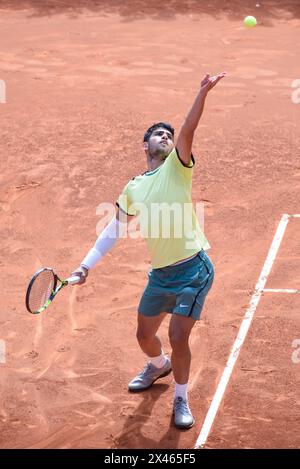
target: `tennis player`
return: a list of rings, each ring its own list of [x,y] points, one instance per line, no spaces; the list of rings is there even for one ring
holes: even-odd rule
[[[175,426],[184,429],[192,427],[195,422],[188,403],[188,386],[191,358],[191,353],[188,342],[192,328],[200,316],[207,295],[213,283],[214,273],[213,265],[206,251],[210,246],[197,220],[191,197],[193,166],[195,162],[192,152],[193,138],[205,105],[207,94],[227,73],[223,72],[213,76],[207,74],[201,82],[200,88],[193,104],[182,126],[175,145],[173,127],[168,123],[160,122],[151,126],[144,135],[143,147],[147,158],[148,171],[130,180],[118,198],[116,215],[102,232],[80,266],[71,274],[81,276],[80,283],[84,283],[89,271],[114,245],[124,232],[129,221],[135,216],[139,216],[141,231],[144,235],[151,259],[152,268],[148,275],[148,283],[141,298],[138,309],[137,338],[140,348],[150,358],[144,369],[129,383],[128,388],[131,392],[143,391],[151,387],[155,381],[173,372],[175,387],[173,409]],[[184,228],[178,236],[175,232],[179,228],[174,216],[162,217],[169,227],[167,236],[163,231],[157,216],[162,206],[176,209],[182,214],[182,208],[193,206],[188,216],[184,216]],[[157,332],[166,314],[171,314],[169,326],[169,338],[172,351],[171,358],[166,356]],[[172,210],[167,210],[164,214],[171,214]]]

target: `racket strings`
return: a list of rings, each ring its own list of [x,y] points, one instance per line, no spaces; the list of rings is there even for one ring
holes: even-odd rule
[[[29,299],[29,307],[31,311],[36,312],[40,310],[46,303],[49,299],[54,288],[55,284],[55,278],[53,272],[45,269],[37,275],[31,287]]]

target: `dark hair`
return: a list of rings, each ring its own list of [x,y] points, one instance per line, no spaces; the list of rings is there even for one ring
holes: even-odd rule
[[[144,136],[144,142],[148,142],[150,138],[152,133],[158,128],[162,128],[166,129],[170,131],[173,137],[174,137],[174,129],[170,124],[163,122],[153,124],[145,133]]]

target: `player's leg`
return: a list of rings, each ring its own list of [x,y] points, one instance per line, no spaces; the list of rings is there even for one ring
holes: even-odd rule
[[[142,314],[138,314],[138,320],[137,331],[136,336],[139,344],[143,352],[150,357],[155,357],[160,355],[162,351],[162,345],[160,340],[156,333],[167,313],[160,313],[159,315],[151,317],[146,316]]]
[[[182,385],[187,383],[189,378],[190,365],[191,361],[191,354],[189,346],[189,337],[196,320],[191,317],[187,317],[177,314],[173,314],[170,321],[169,328],[169,338],[172,349],[172,354],[171,358],[173,371],[175,382]]]
[[[171,361],[175,382],[174,407],[175,425],[180,428],[191,428],[195,422],[188,404],[188,384],[191,360],[191,352],[189,346],[189,337],[196,320],[191,317],[187,317],[177,314],[173,314],[169,326],[169,338],[172,349]]]
[[[208,274],[204,276],[204,281],[194,299],[189,316],[185,316],[179,313],[185,305],[180,302],[175,309],[170,322],[169,331],[169,337],[172,350],[171,362],[174,373],[175,383],[174,408],[174,420],[176,427],[184,429],[189,428],[193,426],[195,421],[188,404],[188,383],[190,370],[191,356],[191,352],[189,346],[189,336],[196,321],[200,319],[201,314],[207,294],[211,287],[213,280],[213,271],[207,270]],[[188,296],[186,291],[185,298],[188,303]]]
[[[175,381],[175,394],[174,403],[175,425],[180,428],[190,428],[194,423],[194,419],[189,408],[188,401],[188,386],[191,358],[191,352],[189,346],[189,337],[192,329],[196,321],[200,319],[201,313],[203,309],[206,297],[212,285],[214,277],[214,268],[209,258],[206,253],[200,252],[197,257],[185,263],[170,269],[170,278],[173,279],[172,275],[181,275],[182,279],[182,284],[177,296],[176,307],[174,308],[169,328],[169,337],[172,350],[172,356],[171,358]]]
[[[128,384],[128,390],[133,392],[146,390],[158,379],[167,375],[172,371],[170,359],[164,355],[162,348],[161,342],[156,333],[160,325],[167,313],[161,313],[156,316],[146,316],[139,313],[138,316],[137,339],[142,350],[150,359],[143,370]]]

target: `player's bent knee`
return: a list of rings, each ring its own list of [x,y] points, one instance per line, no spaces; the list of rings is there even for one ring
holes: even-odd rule
[[[147,343],[152,341],[155,334],[151,333],[151,334],[146,331],[138,329],[136,333],[136,337],[139,343]]]

